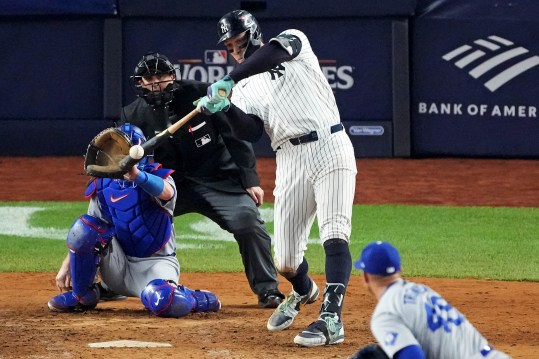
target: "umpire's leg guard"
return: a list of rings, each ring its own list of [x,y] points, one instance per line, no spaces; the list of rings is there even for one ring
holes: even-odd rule
[[[170,317],[177,318],[185,316],[192,312],[204,312],[211,311],[216,312],[221,308],[221,304],[216,295],[208,291],[192,290],[183,286],[178,286],[173,282],[160,279],[150,281],[141,294],[141,301],[146,308],[159,317]]]
[[[79,217],[73,224],[69,231],[66,243],[69,249],[70,263],[70,268],[72,279],[73,294],[80,303],[86,305],[93,305],[99,301],[99,293],[93,286],[99,262],[99,249],[107,245],[112,236],[112,230],[106,223],[95,217],[86,214]]]

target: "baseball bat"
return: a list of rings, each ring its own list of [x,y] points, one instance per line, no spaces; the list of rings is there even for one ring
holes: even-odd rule
[[[141,145],[144,151],[143,157],[136,159],[127,154],[121,161],[120,159],[119,165],[120,169],[124,171],[128,171],[132,167],[138,163],[146,154],[151,152],[160,145],[170,136],[173,134],[180,128],[188,122],[200,112],[198,108],[195,109],[178,121],[170,126],[154,137],[147,141]]]

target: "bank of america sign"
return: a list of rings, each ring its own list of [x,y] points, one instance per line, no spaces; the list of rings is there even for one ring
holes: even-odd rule
[[[528,49],[521,46],[516,45],[510,40],[492,34],[485,39],[480,39],[474,40],[472,45],[465,44],[456,48],[442,56],[443,60],[453,63],[456,67],[467,71],[470,76],[482,82],[485,87],[492,92],[495,91],[516,77],[526,72],[539,65],[539,56],[530,54]]]

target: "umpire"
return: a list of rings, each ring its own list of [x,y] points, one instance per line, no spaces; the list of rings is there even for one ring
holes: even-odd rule
[[[169,141],[155,150],[155,160],[164,166],[176,170],[172,175],[178,190],[174,216],[190,213],[199,213],[209,218],[233,235],[238,244],[247,279],[253,292],[258,295],[258,305],[267,308],[276,308],[285,297],[278,289],[278,280],[271,253],[271,240],[257,207],[263,201],[263,193],[255,167],[256,161],[251,145],[234,137],[224,117],[224,112],[209,116],[199,114],[170,137]],[[132,79],[138,98],[122,109],[121,121],[131,123],[141,128],[145,135],[150,138],[159,133],[193,110],[193,102],[206,94],[208,83],[180,79],[180,73],[164,55],[157,53],[149,53],[137,64]]]

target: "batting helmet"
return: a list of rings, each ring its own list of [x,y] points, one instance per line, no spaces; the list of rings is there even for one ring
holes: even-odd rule
[[[181,75],[179,69],[172,64],[166,56],[155,52],[153,53],[149,53],[143,56],[140,62],[136,65],[132,79],[135,90],[138,96],[142,98],[153,107],[157,107],[166,105],[172,101],[173,96],[173,92],[177,87],[175,81],[165,87],[163,90],[150,90],[142,86],[142,78],[149,78],[153,76],[174,75],[177,81],[181,79]]]
[[[249,38],[244,55],[244,59],[249,56],[261,46],[262,40],[262,34],[258,22],[252,14],[244,10],[235,10],[226,14],[219,20],[217,28],[219,39],[218,44],[230,38],[247,31],[249,32]]]

